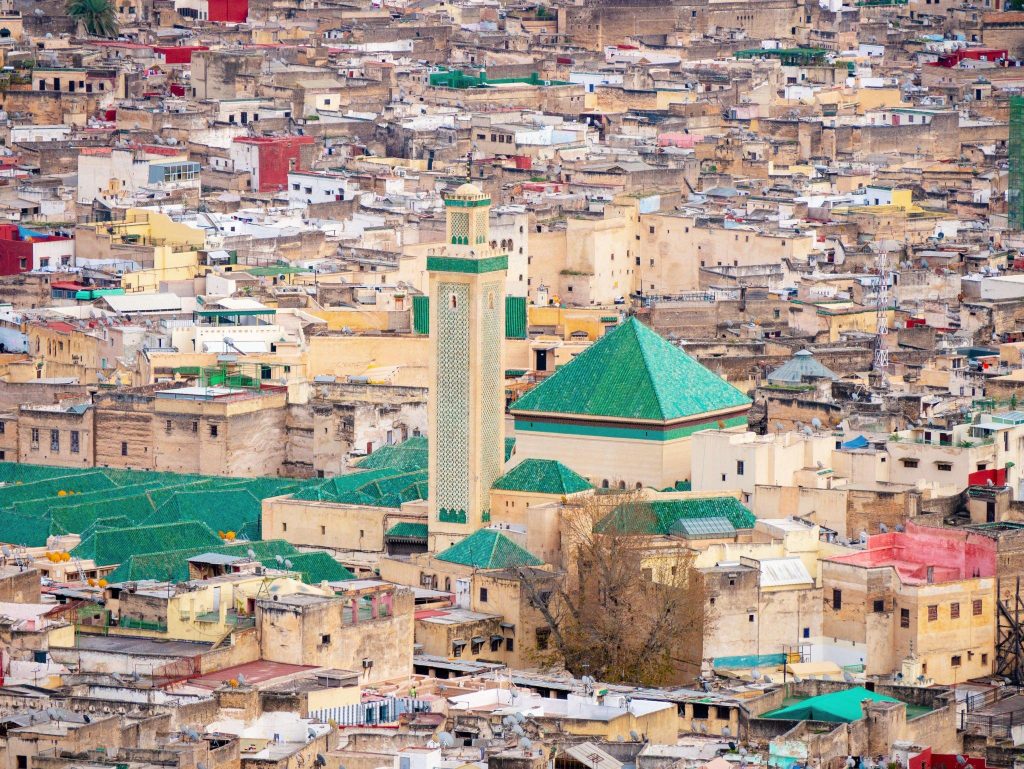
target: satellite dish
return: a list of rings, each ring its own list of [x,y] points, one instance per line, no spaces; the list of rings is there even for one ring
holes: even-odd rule
[[[633,741],[638,742],[642,739],[641,738],[639,734],[635,730],[631,730],[630,732],[630,736]]]
[[[530,739],[523,737],[518,741],[518,745],[523,751],[528,750],[532,748],[532,743]]]
[[[785,428],[785,424],[780,421],[776,421],[775,423],[775,427],[778,432],[782,432]]]
[[[241,686],[246,684],[246,680],[244,674],[239,673],[236,679],[237,680],[239,685]]]
[[[766,675],[763,678],[763,682],[767,684],[772,684],[773,682],[772,678]]]
[[[761,674],[758,668],[752,668],[750,674],[752,680],[756,681],[761,678]]]
[[[822,423],[820,419],[815,416],[811,421],[812,426],[816,429],[821,429]]]
[[[866,544],[868,540],[868,533],[865,531],[861,531],[859,535],[859,539],[861,544]]]
[[[967,763],[967,759],[962,755],[958,755],[957,754],[956,759],[957,764],[962,766],[966,764]]]
[[[284,563],[284,559],[282,555],[276,555],[275,557],[275,561],[279,564],[283,564]]]
[[[438,736],[438,741],[442,748],[450,748],[454,746],[455,741],[454,737],[451,733],[447,732],[441,732]]]
[[[4,556],[9,557],[13,555],[11,548],[7,545],[3,545],[1,549]]]
[[[287,569],[291,569],[293,565],[291,560],[287,559],[284,561],[284,565]]]
[[[843,673],[843,678],[846,683],[855,683],[855,679],[849,672],[844,670]]]
[[[253,548],[248,548],[247,550],[247,554],[250,559],[254,559],[256,558],[256,554]]]
[[[793,682],[798,684],[802,682],[802,680],[798,675],[794,674],[793,673],[792,679],[793,677]]]
[[[731,731],[729,727],[727,726],[723,726],[721,731],[721,735],[725,737],[727,737],[731,735]]]
[[[899,524],[895,526],[895,531],[898,532],[905,532],[905,527],[901,524]]]
[[[307,737],[309,741],[316,739],[317,735],[316,729],[311,728],[307,728]]]
[[[879,526],[879,531],[882,533],[887,533],[888,531],[888,526],[884,523],[880,523]]]
[[[845,766],[849,769],[855,769],[856,765],[856,762],[851,755],[846,759]]]
[[[522,736],[526,734],[522,726],[516,723],[512,728],[512,732],[517,735]]]
[[[518,723],[524,722],[526,718],[525,714],[518,710],[514,715],[514,720]]]
[[[314,764],[317,766],[326,766],[327,762],[325,756],[321,753],[317,753]]]

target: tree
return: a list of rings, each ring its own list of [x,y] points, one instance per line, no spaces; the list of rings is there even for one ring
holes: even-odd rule
[[[69,0],[67,6],[67,14],[83,25],[88,34],[100,37],[116,38],[118,34],[118,26],[114,7],[111,0]]]
[[[711,621],[701,576],[694,564],[694,554],[682,541],[660,535],[653,510],[639,492],[592,495],[563,507],[563,535],[564,571],[559,580],[539,582],[529,570],[522,570],[522,581],[532,604],[538,608],[547,626],[538,632],[539,648],[547,642],[549,648],[538,652],[539,663],[560,662],[574,675],[589,675],[604,681],[657,686],[679,678],[683,668],[699,669],[701,640]]]

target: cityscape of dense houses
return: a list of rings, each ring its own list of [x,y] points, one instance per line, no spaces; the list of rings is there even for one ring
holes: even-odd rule
[[[0,0],[0,769],[1024,769],[1024,2],[1013,0]]]

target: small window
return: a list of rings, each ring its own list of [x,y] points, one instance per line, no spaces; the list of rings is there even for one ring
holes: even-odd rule
[[[988,663],[988,654],[986,653],[982,653],[981,658],[981,664],[985,667]]]
[[[168,433],[172,430],[172,420],[168,419],[165,423],[165,428]]]
[[[832,606],[834,610],[840,610],[842,607],[842,590],[834,588],[832,592]]]
[[[37,448],[39,441],[39,428],[31,428],[31,434],[30,432],[31,441],[33,448]]]
[[[282,522],[282,532],[287,532],[287,524],[286,522]]]
[[[54,429],[50,431],[50,439],[51,437],[50,445],[51,451],[59,452],[60,448],[60,435],[59,430]]]
[[[910,628],[910,614],[909,609],[904,608],[900,610],[900,628]]]
[[[737,471],[736,469],[737,475],[744,476],[745,463],[741,460],[737,462]]]
[[[74,430],[70,432],[70,452],[76,454],[80,452],[80,434],[78,430]]]
[[[514,651],[514,639],[510,637],[505,639],[506,651],[510,652]]]
[[[537,628],[536,633],[536,645],[538,650],[547,650],[549,646],[550,632],[550,628],[543,627],[541,628]]]
[[[218,425],[210,425],[210,437],[214,438],[218,437]]]
[[[326,535],[326,528],[325,524],[320,526],[321,530],[321,535]]]
[[[976,599],[972,601],[972,614],[977,617],[983,613],[983,599]]]
[[[928,617],[928,622],[936,621],[938,617],[938,605],[929,605],[927,609]]]
[[[956,619],[960,617],[960,604],[957,602],[952,602],[950,605],[950,615],[951,619]]]
[[[875,599],[873,602],[873,613],[880,613],[885,611],[885,604],[884,599]]]
[[[947,472],[951,471],[953,467],[951,463],[943,462],[936,463],[937,470]]]
[[[128,443],[126,442],[121,442],[121,455],[124,456],[128,456]]]
[[[481,587],[479,591],[480,601],[483,602],[488,602],[488,589]]]
[[[960,667],[961,665],[962,659],[961,655],[951,655],[951,667]]]
[[[192,432],[197,434],[199,425],[198,421],[193,421],[192,424]]]
[[[919,464],[919,460],[917,459],[904,458],[901,461],[904,467],[909,468],[917,468]]]
[[[752,624],[755,620],[755,614],[751,613],[752,614],[748,614],[748,622]]]
[[[320,644],[323,646],[329,645],[331,642],[331,634],[322,634],[321,637]]]

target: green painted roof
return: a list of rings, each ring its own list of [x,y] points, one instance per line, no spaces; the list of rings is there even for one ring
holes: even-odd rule
[[[481,569],[496,569],[523,566],[538,566],[543,564],[540,560],[500,532],[492,529],[481,529],[436,556],[438,560],[460,564]]]
[[[900,700],[873,692],[863,687],[852,687],[852,688],[810,698],[773,711],[762,714],[761,718],[807,721],[823,721],[837,723],[847,723],[858,720],[864,717],[862,702],[866,700],[886,702],[901,702]]]
[[[499,490],[527,492],[555,495],[566,495],[588,490],[592,488],[587,480],[561,463],[554,460],[527,459],[495,481],[492,488]]]
[[[756,521],[755,516],[734,497],[709,497],[641,502],[626,502],[596,524],[595,529],[599,532],[613,532],[632,534],[666,535],[680,533],[683,529],[675,524],[682,520],[724,518],[737,529],[751,529]]]
[[[743,393],[648,328],[634,317],[609,332],[512,405],[512,413],[526,412],[606,417],[665,422],[725,409],[749,405],[750,401]]]
[[[427,541],[428,536],[428,527],[426,523],[406,522],[399,522],[388,529],[385,534],[385,539],[402,539]]]

